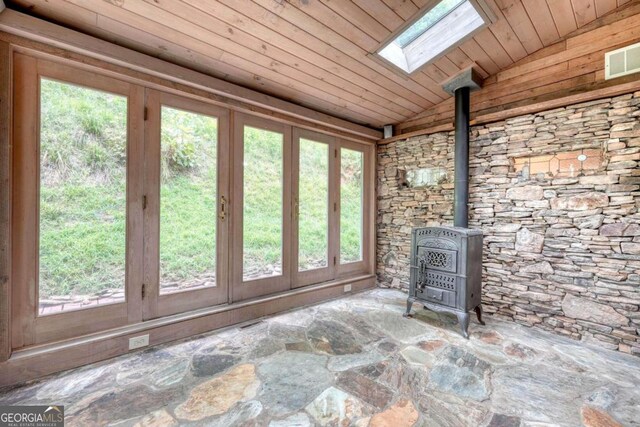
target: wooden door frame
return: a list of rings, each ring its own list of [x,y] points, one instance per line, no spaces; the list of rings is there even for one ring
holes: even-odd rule
[[[0,364],[9,358],[12,352],[11,343],[11,286],[12,282],[11,273],[11,225],[12,147],[11,137],[12,131],[13,98],[12,93],[13,71],[13,50],[8,42],[0,40]]]
[[[145,165],[144,194],[146,198],[146,209],[144,209],[144,279],[145,293],[143,303],[143,320],[147,320],[225,303],[228,299],[228,218],[221,219],[222,199],[229,200],[229,176],[230,172],[229,151],[229,110],[221,107],[189,98],[153,89],[146,89],[145,106],[146,110],[145,133]],[[161,166],[161,130],[162,122],[161,113],[162,105],[192,113],[216,118],[218,126],[217,153],[217,192],[216,209],[214,217],[216,222],[216,286],[165,294],[160,294],[160,266],[159,262]]]
[[[374,148],[367,145],[345,140],[338,140],[338,152],[336,164],[337,174],[338,179],[336,191],[338,195],[337,224],[338,233],[340,233],[341,193],[341,184],[340,179],[341,167],[342,149],[347,149],[361,152],[363,155],[362,225],[362,240],[361,244],[362,256],[362,260],[343,264],[340,258],[340,246],[338,246],[337,253],[337,277],[345,277],[352,274],[361,273],[373,270],[374,249],[371,249],[375,236],[373,223],[375,216],[375,153]]]
[[[292,252],[292,288],[296,288],[327,281],[335,277],[337,257],[338,241],[339,237],[336,225],[336,217],[339,191],[334,191],[337,189],[338,177],[336,173],[337,146],[335,137],[321,133],[304,129],[293,128],[292,184],[293,204],[294,208],[292,212],[292,241],[293,245]],[[299,272],[299,217],[298,212],[299,206],[300,148],[299,142],[302,138],[328,145],[328,202],[327,206],[328,228],[328,240],[327,267]]]
[[[292,145],[292,127],[256,116],[234,112],[233,119],[233,134],[232,155],[233,159],[232,178],[232,220],[231,292],[230,300],[234,302],[288,290],[291,286],[291,278],[292,264],[291,259],[292,235],[292,194],[291,189]],[[283,134],[283,195],[282,258],[282,274],[278,276],[244,281],[243,276],[243,246],[244,168],[242,167],[244,159],[244,125]]]
[[[22,54],[15,53],[13,164],[22,166],[13,168],[12,239],[14,243],[12,250],[12,349],[84,335],[124,325],[141,320],[141,298],[142,266],[136,256],[142,250],[142,168],[135,166],[141,164],[143,151],[143,88],[115,78],[82,70],[59,63]],[[39,235],[40,141],[40,81],[42,77],[65,83],[127,97],[126,224],[125,301],[117,303],[42,316],[38,316]]]

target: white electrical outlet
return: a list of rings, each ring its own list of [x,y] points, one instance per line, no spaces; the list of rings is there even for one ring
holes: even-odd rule
[[[136,336],[138,337],[133,337],[129,339],[129,350],[131,350],[147,346],[149,345],[149,334],[145,334],[147,335]]]
[[[351,292],[352,288],[352,285],[351,284],[347,284],[345,285],[344,286],[344,291],[345,293],[350,292]]]

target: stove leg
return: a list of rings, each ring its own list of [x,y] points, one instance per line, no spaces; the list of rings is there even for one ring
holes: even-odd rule
[[[407,299],[407,307],[406,311],[403,315],[403,317],[412,317],[411,314],[411,310],[414,300],[414,299],[410,297],[410,298]]]
[[[481,325],[485,325],[485,323],[482,319],[482,309],[481,305],[479,305],[475,307],[475,312],[477,316],[478,321]]]
[[[462,334],[465,338],[469,339],[468,329],[470,317],[469,318],[469,313],[465,312],[457,312],[457,317],[461,328]]]

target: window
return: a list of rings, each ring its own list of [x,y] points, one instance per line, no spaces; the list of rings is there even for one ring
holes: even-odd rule
[[[284,135],[274,131],[244,126],[244,167],[243,242],[244,246],[243,259],[243,280],[247,281],[267,277],[280,276],[283,272],[283,224],[284,148]]]
[[[64,311],[75,310],[124,301],[125,294],[126,205],[127,99],[126,97],[43,78],[40,84],[40,177],[39,284],[38,291],[40,315],[54,314]]]
[[[363,206],[364,188],[363,184],[364,160],[364,156],[363,152],[341,148],[340,187],[340,258],[342,264],[357,262],[363,259],[362,247],[363,245]]]
[[[161,185],[160,208],[160,294],[187,290],[216,285],[216,221],[211,219],[216,217],[217,185],[217,146],[218,124],[216,118],[163,106],[161,110]]]
[[[11,234],[12,238],[11,347],[18,349],[70,339],[187,312],[346,278],[361,282],[373,271],[373,163],[375,146],[257,116],[233,111],[193,97],[146,87],[115,77],[16,52],[14,56],[15,95],[13,99],[12,162],[11,181]]]
[[[487,22],[470,0],[442,0],[419,18],[379,51],[379,55],[407,73],[411,73],[434,59],[479,29],[485,26]]]
[[[297,206],[299,249],[299,255],[298,265],[299,271],[304,271],[327,267],[328,263],[329,237],[329,148],[328,144],[301,138],[299,142],[299,201]]]

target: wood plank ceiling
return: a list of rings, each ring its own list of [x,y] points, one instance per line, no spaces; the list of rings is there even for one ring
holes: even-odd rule
[[[10,0],[9,6],[139,51],[336,116],[373,127],[402,122],[449,97],[441,88],[441,82],[474,62],[485,77],[492,75],[534,52],[558,41],[568,34],[631,0],[485,0],[498,19],[493,24],[431,64],[407,78],[392,71],[367,55],[376,51],[388,36],[417,14],[431,0],[100,0]]]

